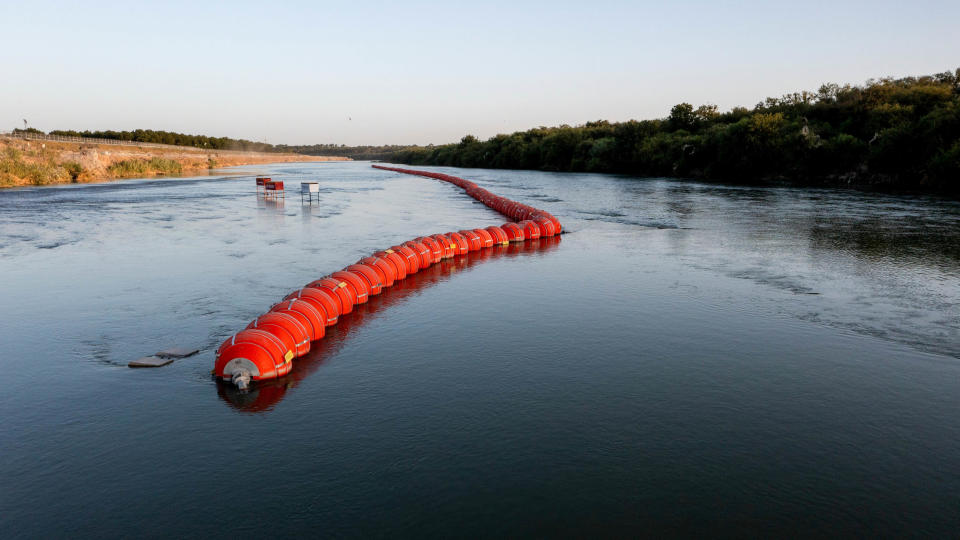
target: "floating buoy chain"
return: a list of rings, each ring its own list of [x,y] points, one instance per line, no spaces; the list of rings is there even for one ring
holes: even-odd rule
[[[514,220],[502,225],[419,237],[374,253],[343,269],[314,281],[287,296],[241,330],[224,341],[216,351],[213,374],[218,378],[231,382],[243,391],[253,381],[273,379],[284,376],[292,370],[294,358],[308,354],[311,342],[324,338],[325,327],[335,325],[340,317],[351,313],[355,305],[362,304],[400,280],[441,261],[473,251],[560,234],[563,229],[558,219],[548,212],[494,194],[471,181],[445,174],[373,165],[377,169],[431,178],[457,185],[470,196],[492,209]]]

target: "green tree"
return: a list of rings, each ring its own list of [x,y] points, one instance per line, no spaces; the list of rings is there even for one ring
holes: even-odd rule
[[[697,123],[697,119],[692,105],[688,103],[680,103],[671,108],[670,114],[668,118],[668,122],[673,130],[684,129],[690,131],[694,129]]]

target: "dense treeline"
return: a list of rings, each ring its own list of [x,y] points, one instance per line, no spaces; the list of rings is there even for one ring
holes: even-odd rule
[[[260,143],[242,139],[234,139],[226,137],[213,137],[201,135],[192,135],[173,132],[137,129],[132,131],[89,131],[55,130],[48,133],[52,135],[107,139],[147,143],[155,143],[211,149],[268,152],[277,151],[273,145],[265,143]]]
[[[740,181],[784,179],[805,183],[870,185],[960,193],[960,69],[931,76],[872,80],[861,86],[826,84],[816,92],[805,91],[766,100],[752,109],[736,108],[725,113],[710,105],[695,107],[685,102],[675,106],[666,119],[614,123],[598,121],[579,126],[542,127],[480,141],[469,134],[456,144],[431,147],[410,147],[393,154],[391,161],[409,164],[575,171],[615,172],[642,175],[698,177]]]
[[[275,145],[279,151],[297,153],[306,155],[327,156],[343,156],[358,160],[372,160],[389,159],[396,152],[409,147],[404,145],[354,146],[331,144],[317,144],[315,145]]]

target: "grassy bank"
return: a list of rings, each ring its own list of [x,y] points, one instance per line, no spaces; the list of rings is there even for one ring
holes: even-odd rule
[[[766,100],[751,109],[740,107],[721,113],[716,106],[681,103],[672,108],[669,118],[615,123],[600,121],[578,126],[541,127],[522,132],[498,135],[483,142],[467,135],[459,143],[432,147],[412,147],[394,153],[390,160],[405,164],[622,173],[649,176],[675,176],[743,182],[785,180],[800,184],[862,186],[938,192],[960,195],[960,70],[930,76],[870,81],[862,86],[826,84],[814,93],[805,91]]]
[[[0,138],[0,187],[8,187],[85,182],[162,175],[178,175],[221,167],[282,162],[335,161],[346,160],[349,158],[321,156],[307,156],[289,153],[227,152],[139,147],[139,146],[85,144],[5,138]]]
[[[74,181],[79,177],[83,170],[81,164],[74,162],[56,163],[52,156],[44,156],[44,159],[28,161],[20,149],[9,147],[4,149],[0,161],[0,187],[7,187],[26,184],[37,185],[64,183]]]
[[[109,166],[108,170],[113,177],[119,178],[158,174],[167,175],[174,175],[183,173],[183,165],[174,160],[159,157],[148,159],[137,159],[125,160],[114,163]]]

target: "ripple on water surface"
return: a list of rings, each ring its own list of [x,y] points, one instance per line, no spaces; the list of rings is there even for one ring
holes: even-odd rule
[[[633,535],[954,535],[960,524],[956,503],[960,492],[960,392],[960,208],[956,202],[845,191],[723,185],[602,175],[435,168],[556,214],[569,232],[559,240],[480,252],[421,271],[342,319],[286,377],[242,395],[210,379],[214,347],[290,291],[384,247],[421,235],[503,223],[503,218],[443,182],[374,170],[365,163],[297,163],[238,168],[227,178],[160,179],[0,191],[1,324],[6,385],[0,396],[0,477],[4,477],[0,512],[9,528],[25,535],[182,535],[184,522],[199,536],[244,532],[257,523],[209,518],[236,515],[235,493],[254,491],[275,535],[292,535],[308,526],[329,535]],[[126,362],[173,345],[198,346],[202,353],[157,370],[129,370]],[[274,202],[256,198],[252,178],[262,174],[285,180],[290,196]],[[321,203],[302,204],[295,189],[301,179],[321,182]]]

